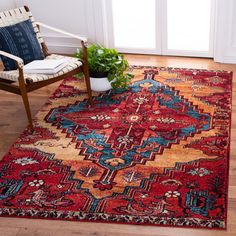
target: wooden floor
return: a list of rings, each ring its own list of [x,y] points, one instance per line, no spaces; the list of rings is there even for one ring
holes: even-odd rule
[[[30,236],[34,235],[41,236],[71,236],[82,235],[86,236],[90,235],[97,236],[150,236],[148,235],[162,236],[236,236],[236,65],[214,63],[211,59],[188,58],[174,57],[151,56],[135,55],[125,55],[130,64],[141,65],[147,65],[177,67],[222,70],[232,70],[234,74],[233,101],[233,116],[231,146],[230,176],[229,193],[228,222],[228,231],[190,229],[167,227],[145,226],[124,225],[114,224],[90,223],[85,223],[62,221],[36,220],[13,218],[0,218],[0,236]],[[6,92],[0,91],[0,156],[3,156],[19,135],[27,125],[27,121],[22,102],[20,97]],[[37,113],[46,101],[48,97],[58,85],[57,83],[44,88],[30,94],[30,102],[33,115]]]

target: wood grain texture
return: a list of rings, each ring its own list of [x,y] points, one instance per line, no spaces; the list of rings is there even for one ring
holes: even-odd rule
[[[230,173],[229,194],[228,219],[228,228],[226,231],[216,230],[193,229],[166,227],[148,226],[123,225],[115,224],[93,223],[86,223],[62,221],[38,220],[14,218],[0,218],[0,236],[30,236],[34,235],[41,236],[73,236],[77,235],[92,236],[155,236],[232,236],[236,236],[236,118],[236,65],[215,63],[212,59],[190,58],[155,56],[139,55],[130,55],[125,55],[131,65],[145,65],[160,66],[203,69],[216,70],[229,70],[234,72],[233,85],[233,109],[232,120],[231,143]],[[0,123],[0,156],[4,155],[27,125],[27,119],[22,101],[20,96],[14,95],[0,90],[0,112],[1,116]],[[61,82],[58,82],[29,94],[29,99],[33,117],[39,111],[50,95]]]

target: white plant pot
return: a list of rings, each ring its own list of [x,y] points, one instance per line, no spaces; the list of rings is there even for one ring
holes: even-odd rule
[[[104,92],[109,90],[112,89],[111,82],[107,80],[109,79],[107,77],[99,78],[90,77],[90,79],[91,89],[96,92]]]

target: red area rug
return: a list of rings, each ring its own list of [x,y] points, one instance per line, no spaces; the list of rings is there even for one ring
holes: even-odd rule
[[[128,90],[118,90],[100,94],[94,94],[94,107],[89,106],[85,94],[81,90],[82,82],[74,77],[66,79],[35,118],[35,129],[33,133],[26,129],[0,163],[0,215],[5,216],[101,222],[139,224],[150,225],[224,229],[226,225],[228,176],[231,111],[232,72],[133,66],[129,69],[135,76]]]

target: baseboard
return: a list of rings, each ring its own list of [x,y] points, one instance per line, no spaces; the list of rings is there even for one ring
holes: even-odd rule
[[[215,57],[214,60],[216,62],[230,64],[236,64],[236,56],[223,56],[221,57]]]

